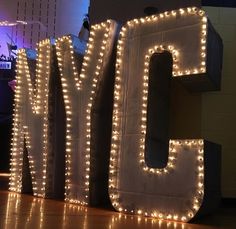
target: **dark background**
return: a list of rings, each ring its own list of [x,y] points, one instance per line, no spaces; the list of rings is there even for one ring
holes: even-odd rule
[[[202,5],[204,6],[208,6],[223,7],[236,7],[236,1],[234,0],[202,0]]]
[[[14,93],[12,90],[8,85],[8,82],[14,79],[15,73],[15,64],[13,61],[12,65],[12,69],[10,70],[1,70],[0,68],[0,172],[9,172],[9,164],[11,141],[12,118],[13,112]]]

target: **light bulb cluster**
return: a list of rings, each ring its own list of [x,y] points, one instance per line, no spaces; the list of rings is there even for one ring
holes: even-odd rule
[[[75,203],[83,205],[87,205],[89,200],[90,170],[91,118],[91,112],[99,83],[102,78],[103,71],[105,66],[104,62],[109,56],[108,54],[111,50],[111,40],[114,36],[114,22],[108,20],[108,21],[92,26],[86,52],[83,60],[82,67],[78,75],[79,69],[77,69],[75,59],[76,57],[71,36],[66,36],[58,39],[56,43],[58,63],[60,72],[63,90],[63,95],[66,111],[66,159],[65,200],[71,203]],[[78,175],[73,171],[72,164],[73,158],[76,153],[82,154],[81,155],[83,166],[83,184],[81,184],[82,189],[79,197],[74,195],[71,189],[73,177]],[[80,101],[82,107],[78,108],[83,111],[83,115],[78,115],[79,111],[72,110],[78,107],[72,105],[75,98],[76,93],[77,97],[76,101]],[[78,125],[76,121],[78,118],[80,123],[79,132],[79,140],[73,132],[74,125]],[[74,91],[74,85],[71,78],[73,75],[77,91]],[[67,62],[69,59],[70,67],[65,61],[67,55]],[[78,140],[81,143],[77,143]],[[81,146],[77,144],[83,144]],[[71,74],[67,72],[72,72]]]
[[[196,161],[196,173],[197,173],[194,193],[193,194],[192,200],[189,204],[188,209],[186,206],[185,212],[177,213],[174,214],[170,212],[157,210],[150,212],[145,211],[141,209],[135,211],[138,214],[143,214],[141,215],[156,217],[160,219],[171,220],[186,222],[193,218],[199,209],[201,205],[204,193],[204,142],[202,139],[186,140],[169,140],[169,153],[168,162],[166,167],[162,169],[151,168],[146,165],[144,161],[144,151],[142,145],[143,138],[141,138],[140,151],[141,151],[140,156],[140,161],[143,171],[152,174],[159,176],[164,176],[170,174],[171,172],[175,172],[176,168],[176,162],[178,158],[178,154],[184,149],[185,150],[193,151],[193,148],[197,150],[195,155]]]
[[[181,17],[193,15],[200,16],[201,19],[200,24],[201,22],[200,35],[200,43],[199,48],[200,46],[199,55],[199,66],[197,66],[193,68],[186,68],[178,66],[173,65],[173,77],[188,76],[198,74],[204,74],[206,71],[206,48],[207,38],[206,40],[207,34],[207,18],[204,11],[196,7],[190,7],[186,8],[181,8],[177,10],[174,10],[161,13],[157,15],[154,15],[143,18],[135,19],[132,20],[127,22],[126,27],[128,28],[132,28],[137,26],[141,26],[145,24],[157,23],[179,17]],[[174,46],[174,44],[171,45]]]
[[[170,147],[169,152],[169,156],[168,158],[169,160],[166,167],[163,169],[155,169],[147,166],[145,162],[145,143],[147,124],[147,105],[148,101],[149,79],[149,70],[150,62],[151,58],[154,53],[164,53],[162,52],[167,51],[172,54],[173,64],[173,69],[178,68],[179,56],[179,51],[174,46],[170,45],[165,46],[161,45],[155,45],[155,46],[149,49],[145,56],[144,65],[144,69],[142,87],[143,85],[142,95],[142,99],[141,120],[141,130],[142,138],[140,139],[140,143],[139,147],[140,151],[139,156],[139,161],[144,171],[159,175],[163,174],[164,173],[168,173],[169,170],[174,169],[175,160],[176,160],[175,156],[176,150],[174,147]]]
[[[36,66],[35,85],[33,87],[31,76],[32,72],[30,72],[27,55],[27,51],[24,49],[19,50],[18,54],[16,76],[17,84],[15,93],[13,134],[11,156],[11,164],[10,191],[21,192],[22,188],[22,175],[23,163],[24,141],[25,141],[27,150],[31,176],[32,180],[33,192],[35,196],[41,197],[45,197],[46,174],[48,151],[47,147],[48,145],[48,101],[49,83],[51,59],[52,46],[49,39],[41,41],[38,45],[38,53]],[[34,152],[38,151],[36,144],[37,139],[32,140],[32,136],[36,136],[31,131],[42,131],[42,157]],[[35,120],[40,126],[40,130],[34,130]],[[32,145],[33,141],[35,145]]]
[[[72,95],[74,84],[71,85],[68,78],[71,77],[75,80],[76,89],[81,91],[81,86],[82,78],[85,78],[85,74],[81,72],[82,77],[79,75],[75,60],[75,56],[72,38],[71,36],[65,36],[56,40],[56,46],[58,63],[63,91],[63,97],[65,105],[66,119],[66,149],[65,156],[66,160],[65,169],[65,201],[72,203],[75,203],[83,205],[87,204],[86,200],[82,200],[74,198],[72,192],[71,194],[71,189],[73,177],[73,168],[72,164],[74,155],[76,150],[75,136],[73,134],[73,120],[78,117],[74,116],[72,101],[73,95]],[[64,60],[66,53],[71,65],[70,69],[72,73],[70,74],[66,74],[67,70],[67,66]],[[89,167],[85,161],[88,168],[88,174],[89,172]],[[87,192],[90,190],[86,190]],[[87,66],[87,61],[86,64]]]
[[[147,123],[147,111],[149,75],[149,64],[151,56],[155,53],[159,53],[165,51],[172,53],[173,65],[172,77],[186,76],[203,73],[206,71],[206,48],[207,26],[207,20],[204,11],[194,7],[192,8],[181,9],[147,17],[128,21],[126,25],[122,27],[119,38],[117,48],[116,72],[114,94],[113,116],[112,123],[112,133],[111,152],[109,170],[109,193],[113,206],[120,212],[134,213],[139,215],[156,217],[162,219],[181,221],[185,222],[191,219],[196,213],[200,207],[204,192],[204,176],[203,149],[204,145],[203,140],[195,140],[191,141],[187,140],[170,140],[168,162],[166,167],[162,169],[151,168],[146,165],[144,157],[145,149],[145,142]],[[195,15],[200,16],[201,24],[200,33],[199,58],[198,62],[200,65],[193,69],[180,69],[181,59],[180,55],[184,55],[181,51],[181,47],[177,47],[173,44],[158,44],[148,50],[144,57],[144,72],[141,84],[142,84],[142,98],[140,114],[140,123],[139,159],[140,167],[144,173],[149,173],[158,176],[164,176],[171,171],[175,171],[176,160],[179,146],[189,146],[197,149],[196,159],[198,163],[195,190],[192,201],[185,213],[179,213],[173,214],[167,211],[163,212],[158,211],[158,209],[152,211],[146,209],[138,208],[129,209],[121,200],[119,182],[120,178],[119,169],[121,161],[120,154],[122,142],[121,141],[122,135],[123,109],[124,89],[125,79],[123,73],[124,63],[122,62],[125,49],[126,40],[131,30],[143,25],[150,23],[157,23],[161,20],[165,20],[182,15]]]

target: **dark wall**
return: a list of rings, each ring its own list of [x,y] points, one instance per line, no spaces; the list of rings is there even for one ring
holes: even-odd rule
[[[9,168],[10,164],[9,165],[10,159],[10,152],[11,134],[11,123],[1,123],[0,126],[0,172],[9,172]]]
[[[0,70],[0,172],[9,172],[10,148],[11,144],[12,122],[13,105],[14,97],[14,93],[10,87],[9,88],[8,82],[14,79],[15,71],[14,67],[12,70]]]
[[[9,83],[10,79],[1,79],[0,77],[0,123],[3,122],[5,122],[1,116],[8,116],[12,114],[12,110],[13,104],[14,94],[12,90],[8,85],[8,81]]]
[[[221,7],[234,7],[235,9],[236,5],[236,1],[234,0],[214,0],[216,1],[210,0],[202,0],[202,5],[205,6]]]
[[[94,0],[90,0],[90,12],[91,25],[109,19],[113,19],[121,23],[125,23],[126,21],[134,18],[146,16],[144,12],[144,8],[152,6],[157,8],[159,12],[170,10],[177,9],[185,7],[194,6],[201,7],[201,0],[128,0],[130,1],[124,0],[100,0],[98,1]]]

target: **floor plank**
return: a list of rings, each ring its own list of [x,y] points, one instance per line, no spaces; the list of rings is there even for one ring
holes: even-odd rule
[[[35,198],[32,196],[13,193],[5,191],[0,191],[0,229],[58,229],[134,229],[205,229],[228,228],[236,228],[234,225],[236,225],[235,209],[228,208],[228,212],[219,212],[212,216],[205,217],[204,219],[200,220],[196,223],[186,223],[188,224],[164,221],[160,221],[155,219],[135,216],[121,214],[111,210],[97,208],[83,207],[76,205],[68,204],[61,201],[45,199]]]

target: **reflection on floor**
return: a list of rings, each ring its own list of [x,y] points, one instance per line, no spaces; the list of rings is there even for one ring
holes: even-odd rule
[[[213,215],[200,220],[196,223],[190,223],[186,224],[164,221],[159,221],[155,219],[121,214],[111,210],[85,207],[81,207],[77,205],[67,204],[62,201],[36,198],[29,195],[22,195],[5,191],[0,191],[0,229],[53,229],[51,228],[59,229],[151,229],[155,228],[164,229],[205,229],[228,228],[236,228],[236,209],[234,208],[222,209]]]

